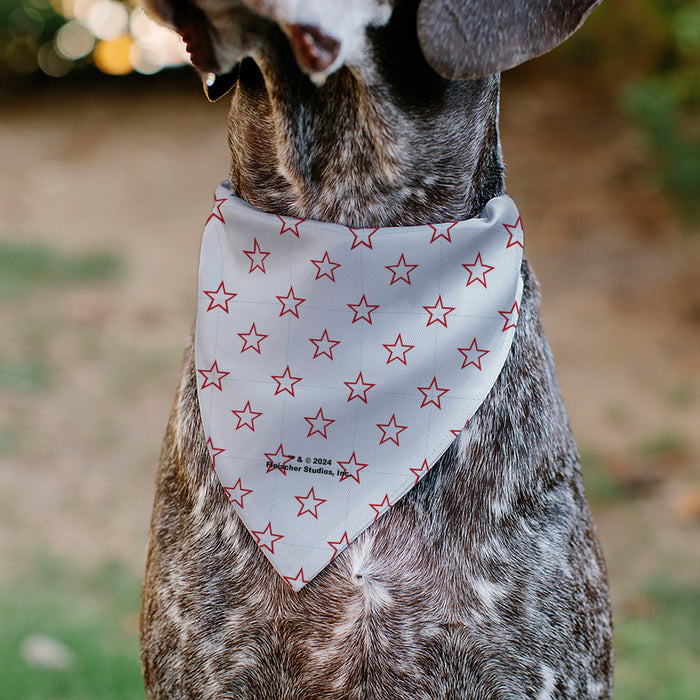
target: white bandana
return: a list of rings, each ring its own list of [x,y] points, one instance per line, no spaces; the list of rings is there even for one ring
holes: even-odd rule
[[[214,468],[231,502],[263,553],[294,590],[299,590],[366,528],[425,476],[489,393],[507,357],[517,322],[521,297],[522,225],[514,202],[506,195],[489,200],[480,218],[437,225],[363,229],[262,213],[234,196],[226,183],[216,189],[214,210],[205,227],[201,251],[195,353],[201,416]]]

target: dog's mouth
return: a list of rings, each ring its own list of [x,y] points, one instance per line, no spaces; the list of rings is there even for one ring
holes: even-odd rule
[[[318,27],[305,24],[294,24],[285,28],[298,64],[311,75],[321,75],[326,73],[337,60],[341,49],[341,43],[334,38],[322,32]]]
[[[225,95],[234,87],[238,80],[240,71],[240,63],[237,63],[229,72],[219,75],[212,72],[207,73],[204,79],[204,85],[205,93],[209,101],[214,102],[218,100]]]

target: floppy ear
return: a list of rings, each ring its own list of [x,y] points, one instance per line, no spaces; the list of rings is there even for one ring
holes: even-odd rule
[[[421,0],[417,17],[419,43],[427,61],[435,71],[444,77],[454,79],[478,78],[505,70],[550,50],[576,31],[586,17],[602,0]]]

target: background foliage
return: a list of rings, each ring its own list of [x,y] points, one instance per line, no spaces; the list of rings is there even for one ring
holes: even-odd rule
[[[607,0],[591,16],[581,32],[557,53],[558,60],[594,68],[599,74],[604,89],[612,89],[618,94],[622,111],[642,128],[656,157],[656,174],[659,184],[675,197],[682,211],[691,216],[698,213],[700,194],[700,2],[696,0]],[[0,81],[18,87],[30,78],[57,79],[97,70],[110,74],[153,73],[182,62],[184,53],[165,32],[144,31],[144,16],[129,5],[113,0],[0,0]],[[119,9],[128,7],[129,15]]]

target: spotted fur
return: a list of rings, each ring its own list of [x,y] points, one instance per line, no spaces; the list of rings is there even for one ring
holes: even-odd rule
[[[539,291],[527,262],[522,269],[525,286],[515,338],[507,362],[489,395],[457,439],[425,478],[297,594],[275,573],[237,517],[212,469],[199,417],[192,343],[188,348],[161,455],[143,591],[141,630],[143,671],[148,699],[229,698],[278,700],[387,700],[604,699],[611,693],[611,618],[605,568],[582,487],[579,461],[539,318]],[[388,23],[379,26],[368,9],[367,33],[355,41],[346,62],[314,85],[299,68],[268,0],[263,12],[253,1],[197,0],[220,43],[229,37],[228,55],[246,54],[233,96],[229,128],[232,190],[255,206],[269,212],[360,226],[405,225],[470,218],[504,189],[497,121],[499,82],[495,76],[459,82],[441,79],[425,62],[416,37],[414,0],[397,0]],[[182,0],[151,0],[151,9],[172,23],[171,5],[183,6]],[[364,11],[372,3],[344,0]]]

